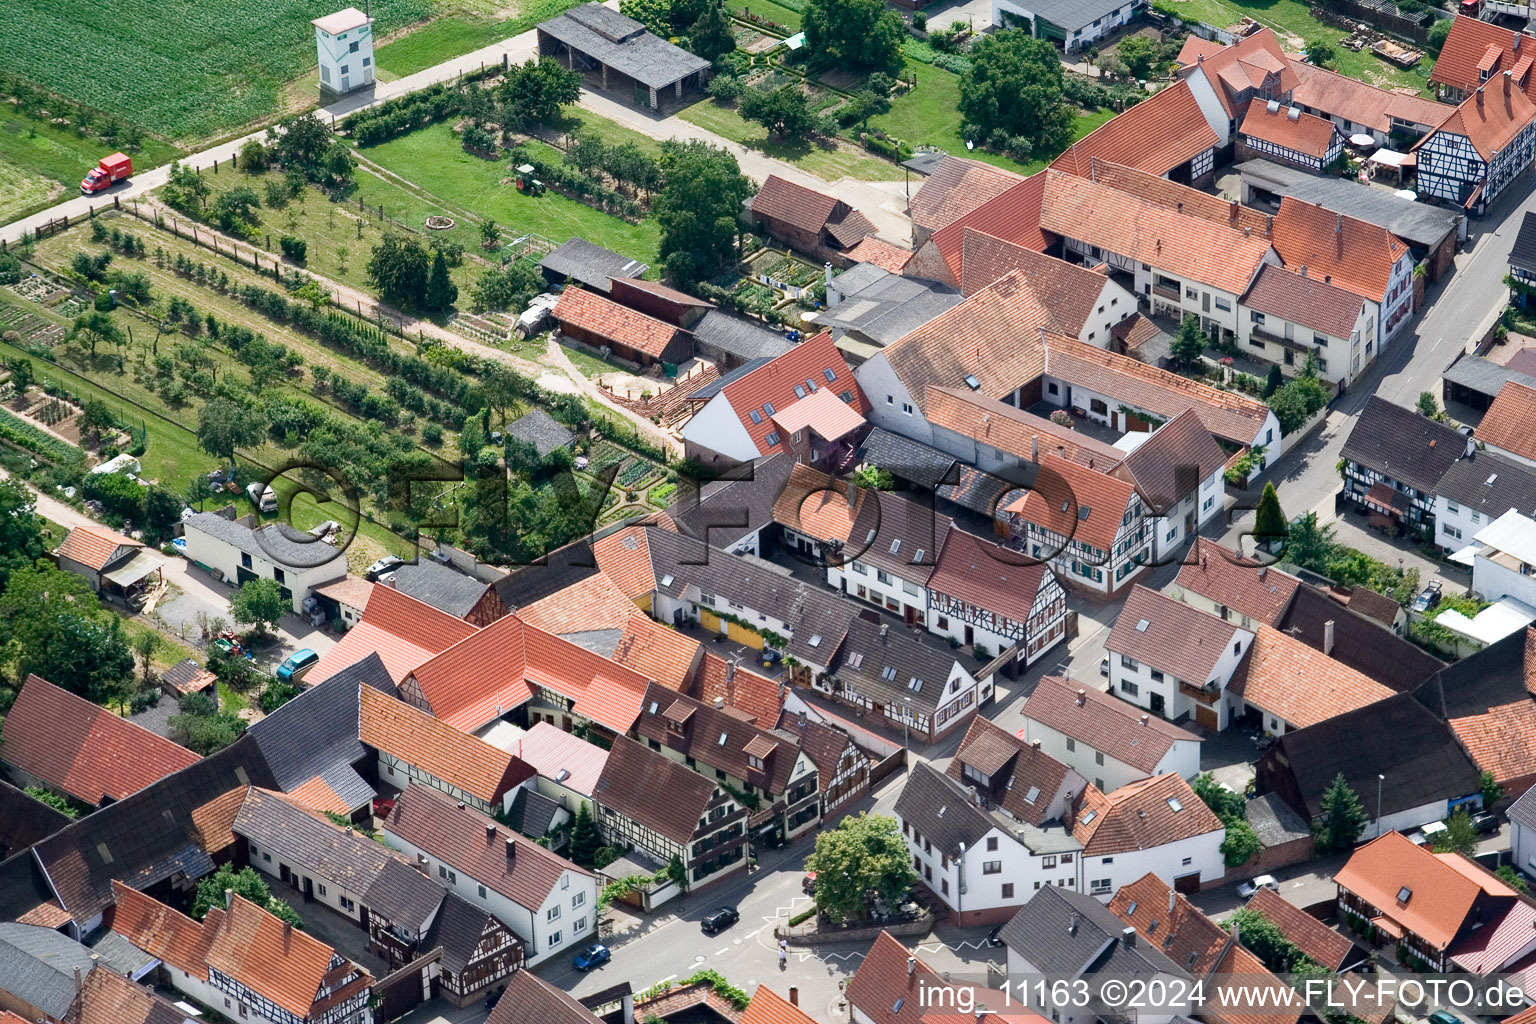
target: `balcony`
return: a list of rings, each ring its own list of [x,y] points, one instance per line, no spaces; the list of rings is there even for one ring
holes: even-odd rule
[[[1284,337],[1283,333],[1278,332],[1273,328],[1257,324],[1253,324],[1251,328],[1252,335],[1266,342],[1275,344],[1304,353],[1312,351],[1312,346],[1297,339]]]
[[[1181,293],[1179,287],[1172,287],[1154,283],[1151,289],[1153,294],[1172,302],[1177,303],[1181,301]]]

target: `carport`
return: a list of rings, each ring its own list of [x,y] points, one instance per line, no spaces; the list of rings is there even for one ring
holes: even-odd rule
[[[709,62],[647,31],[640,23],[598,3],[586,3],[537,26],[538,54],[553,57],[571,69],[599,73],[603,90],[623,91],[627,84],[634,89],[636,101],[658,110],[662,96],[669,87],[679,100],[685,88],[702,88],[707,80]]]

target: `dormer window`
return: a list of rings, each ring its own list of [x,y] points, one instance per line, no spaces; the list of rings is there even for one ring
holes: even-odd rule
[[[762,770],[764,766],[762,759],[756,756],[748,755],[748,761],[749,767],[758,770]]]

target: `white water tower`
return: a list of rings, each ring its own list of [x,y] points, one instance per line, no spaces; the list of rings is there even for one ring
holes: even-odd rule
[[[315,27],[321,94],[340,95],[373,85],[375,78],[372,19],[362,11],[351,7],[312,21]]]

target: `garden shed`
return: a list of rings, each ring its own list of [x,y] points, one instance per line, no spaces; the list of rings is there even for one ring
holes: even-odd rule
[[[647,31],[641,23],[595,2],[583,4],[537,26],[538,55],[554,57],[573,70],[580,70],[600,80],[602,89],[622,92],[632,88],[637,101],[659,110],[662,96],[671,88],[675,99],[681,99],[685,89],[704,88],[711,63]]]

